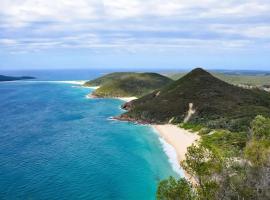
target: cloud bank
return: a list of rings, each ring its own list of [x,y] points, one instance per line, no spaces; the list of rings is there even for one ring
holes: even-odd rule
[[[161,51],[168,51],[186,48],[209,48],[213,47],[217,49],[251,49],[255,48],[270,49],[270,0],[229,0],[225,1],[215,0],[75,0],[0,0],[0,48],[8,52],[25,52],[42,51],[50,49],[89,49],[95,51],[111,50],[124,51],[145,51],[153,49]]]

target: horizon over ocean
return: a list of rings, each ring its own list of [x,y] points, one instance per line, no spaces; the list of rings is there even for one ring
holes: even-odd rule
[[[62,70],[57,72],[48,70],[49,71],[33,71],[29,74],[21,74],[21,71],[13,71],[13,75],[25,75],[37,77],[37,81],[30,81],[6,82],[0,83],[0,112],[2,116],[0,122],[0,199],[98,199],[154,199],[158,181],[170,176],[180,176],[172,165],[175,160],[167,155],[174,153],[172,148],[161,139],[150,126],[109,120],[109,117],[117,115],[123,112],[120,108],[122,101],[115,99],[87,99],[86,95],[92,90],[72,84],[57,82],[53,83],[45,81],[82,80],[87,80],[95,78],[109,71],[75,71],[66,72]]]
[[[34,76],[36,80],[49,81],[53,81],[84,80],[88,80],[93,79],[108,73],[117,72],[147,72],[166,73],[182,73],[190,71],[196,67],[192,68],[172,69],[161,69],[163,68],[154,69],[144,68],[132,70],[128,69],[120,69],[122,68],[116,69],[78,69],[47,69],[49,70],[41,69],[34,69],[14,70],[0,69],[0,75],[13,76]],[[223,73],[227,75],[249,75],[254,76],[259,75],[270,74],[270,70],[242,70],[234,69],[236,70],[228,69],[211,69],[207,71],[218,73]]]

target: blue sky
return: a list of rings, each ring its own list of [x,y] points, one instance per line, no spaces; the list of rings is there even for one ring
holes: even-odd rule
[[[0,69],[48,69],[71,68],[103,68],[134,69],[146,68],[153,69],[185,69],[200,66],[210,69],[237,69],[270,70],[270,0],[228,0],[224,1],[216,0],[75,0],[0,0]]]

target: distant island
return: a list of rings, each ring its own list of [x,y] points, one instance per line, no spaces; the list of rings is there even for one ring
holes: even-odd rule
[[[165,76],[155,73],[146,73],[124,72],[115,72],[117,73],[112,73],[101,77],[94,80],[88,81],[83,86],[94,87],[100,86],[92,93],[92,97],[114,97],[112,98],[119,97],[140,97],[149,93],[168,84],[174,82],[169,78]]]
[[[35,79],[35,77],[27,76],[16,77],[10,76],[0,75],[0,82],[6,81],[10,81],[23,80],[31,79]]]

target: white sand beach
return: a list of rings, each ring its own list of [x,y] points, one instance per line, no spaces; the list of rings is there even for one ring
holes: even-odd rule
[[[173,146],[177,154],[178,160],[180,162],[184,160],[185,158],[185,153],[187,152],[187,148],[192,145],[195,141],[199,139],[199,137],[196,133],[192,133],[184,129],[178,127],[175,125],[168,124],[164,125],[152,125],[153,127],[161,137],[162,138],[168,143]],[[190,177],[185,171],[185,174],[186,178],[190,178]]]
[[[95,90],[99,88],[101,86],[84,86],[82,87],[87,88],[94,89]]]
[[[153,125],[153,126],[158,133],[159,133],[161,137],[174,147],[176,151],[178,156],[178,160],[181,161],[185,159],[185,154],[187,151],[187,147],[191,146],[195,141],[199,139],[199,137],[196,133],[192,133],[184,129],[178,127],[175,125],[168,124],[164,125]]]
[[[124,100],[122,101],[129,102],[133,100],[137,99],[137,97],[119,97],[116,99]]]
[[[133,100],[137,99],[137,97],[110,97],[114,99],[119,99],[126,102],[129,102]],[[96,98],[100,98],[98,97],[97,97],[91,93],[89,94],[88,95],[87,93],[86,98],[91,99]],[[107,97],[102,97],[105,98]]]
[[[59,82],[71,84],[79,85],[83,85],[86,81],[85,80],[82,80],[78,81],[59,81]]]

